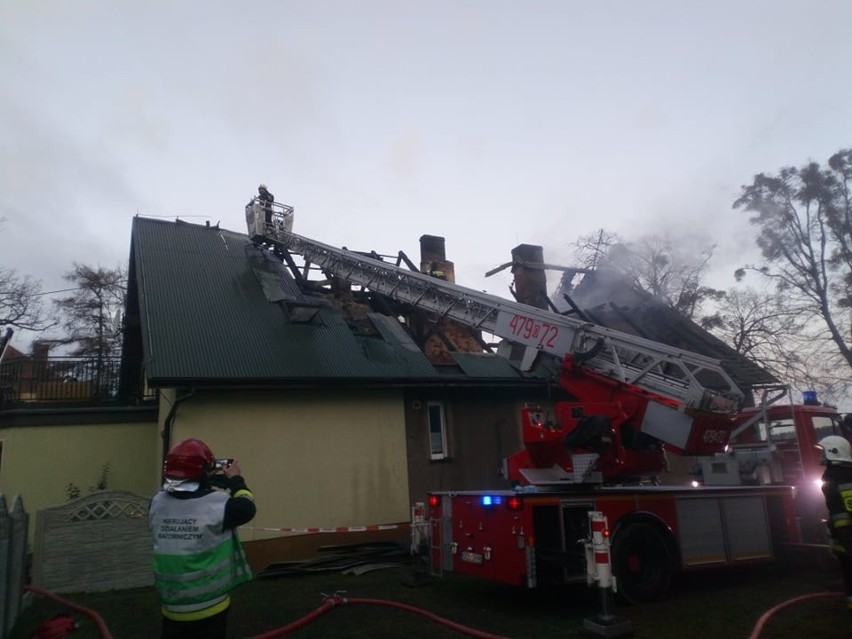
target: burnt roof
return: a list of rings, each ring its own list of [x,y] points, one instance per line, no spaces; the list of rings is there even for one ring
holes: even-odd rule
[[[728,345],[708,331],[648,293],[635,288],[627,280],[614,274],[597,271],[585,274],[569,294],[574,303],[595,323],[719,360],[724,369],[739,388],[746,393],[756,386],[776,384],[780,381],[766,370]]]
[[[447,384],[447,372],[437,370],[395,318],[368,312],[353,321],[327,300],[301,290],[290,271],[269,251],[255,247],[246,235],[212,226],[135,217],[132,230],[127,313],[129,327],[124,353],[139,353],[144,361],[148,383],[154,386],[196,383],[261,384],[322,384],[337,383],[383,385]],[[454,376],[459,383],[498,386],[509,384],[542,386],[550,378],[545,372],[526,374],[497,355],[486,354],[473,361],[465,358]]]

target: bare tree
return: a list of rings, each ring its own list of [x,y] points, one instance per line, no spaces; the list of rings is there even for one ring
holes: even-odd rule
[[[56,324],[45,317],[42,304],[41,293],[41,282],[28,276],[20,276],[16,270],[0,268],[0,327],[8,326],[35,331],[42,331]]]
[[[799,168],[791,167],[782,168],[777,175],[757,174],[750,185],[744,186],[733,206],[755,213],[749,221],[760,229],[756,241],[762,253],[763,263],[744,266],[735,273],[740,279],[748,272],[755,272],[774,283],[779,302],[798,308],[819,325],[812,338],[817,344],[831,344],[834,356],[839,355],[848,376],[848,367],[852,367],[852,349],[849,342],[852,329],[852,208],[848,185],[852,177],[852,150],[843,150],[831,157],[826,168],[813,161]]]
[[[29,276],[20,276],[16,270],[0,267],[0,327],[12,327],[35,331],[41,331],[56,325],[44,316],[41,297],[41,282]],[[6,218],[0,216],[0,228],[5,224]]]
[[[126,293],[126,271],[121,267],[107,269],[99,266],[94,268],[81,264],[75,263],[73,269],[64,275],[64,279],[76,287],[74,294],[54,301],[57,308],[63,315],[62,325],[67,332],[66,336],[55,342],[60,344],[73,345],[71,355],[102,358],[116,355],[120,352],[122,331],[121,313],[123,312]]]
[[[576,241],[574,252],[580,266],[589,269],[595,269],[605,260],[610,249],[615,245],[623,243],[623,239],[616,233],[602,228],[591,234],[579,237]]]
[[[712,331],[740,353],[757,363],[780,379],[804,381],[807,377],[807,349],[800,343],[806,334],[806,320],[801,310],[782,303],[775,295],[750,288],[730,290],[718,304],[718,322]]]

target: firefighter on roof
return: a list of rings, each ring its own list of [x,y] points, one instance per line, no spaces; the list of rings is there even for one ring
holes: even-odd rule
[[[840,563],[846,599],[846,604],[850,617],[849,633],[852,637],[852,447],[846,438],[839,436],[828,436],[819,441],[818,447],[822,450],[826,470],[823,475],[823,491],[829,513],[828,525],[831,538],[831,548]]]
[[[164,466],[165,481],[161,490],[153,497],[149,510],[148,521],[154,543],[153,556],[155,585],[162,601],[162,624],[161,639],[225,639],[231,591],[236,585],[251,579],[251,573],[236,533],[236,527],[251,521],[256,511],[253,496],[242,477],[239,463],[234,460],[216,460],[209,447],[199,439],[186,439],[169,450]],[[214,484],[225,489],[216,490]]]

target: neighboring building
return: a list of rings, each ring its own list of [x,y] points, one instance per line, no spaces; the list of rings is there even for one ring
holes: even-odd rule
[[[459,326],[435,325],[427,330],[424,315],[334,281],[328,287],[309,280],[270,251],[253,246],[243,234],[214,227],[136,217],[133,222],[124,351],[127,362],[143,361],[142,369],[128,364],[122,374],[122,394],[145,385],[160,391],[158,454],[185,437],[202,437],[219,456],[238,458],[259,505],[257,518],[242,532],[245,540],[281,539],[289,529],[353,527],[408,522],[413,503],[424,500],[427,489],[456,489],[507,486],[500,474],[503,456],[520,448],[519,412],[524,402],[547,399],[554,371],[545,364],[532,373],[523,373],[506,359],[483,352],[475,335]],[[270,559],[289,554],[287,543],[263,543],[264,553]]]

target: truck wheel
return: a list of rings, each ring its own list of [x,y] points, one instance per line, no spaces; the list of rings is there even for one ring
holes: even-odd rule
[[[617,579],[617,592],[629,602],[636,604],[657,599],[667,591],[672,577],[672,562],[669,549],[663,536],[652,525],[641,523],[630,524],[618,533],[612,545],[612,570]]]

